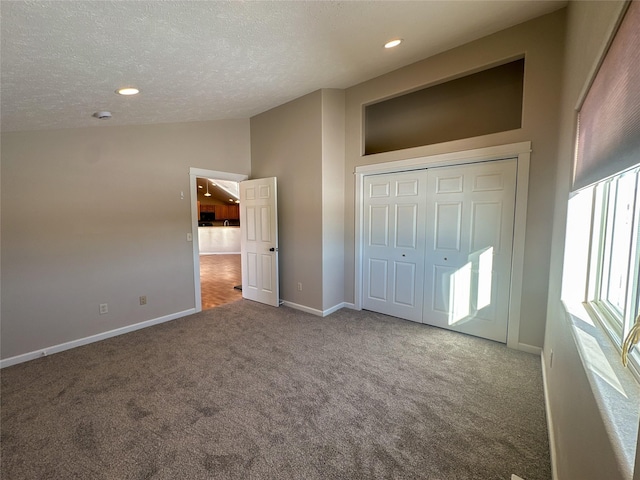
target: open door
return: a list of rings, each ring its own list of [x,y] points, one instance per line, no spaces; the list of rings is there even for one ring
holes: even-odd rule
[[[278,242],[277,221],[277,182],[275,177],[240,182],[240,219],[241,241],[242,292],[243,298],[274,306],[279,306]]]

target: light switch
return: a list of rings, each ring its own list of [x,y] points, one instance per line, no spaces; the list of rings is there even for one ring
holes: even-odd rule
[[[193,233],[188,233],[186,234],[187,240],[188,242],[192,242],[193,239],[192,234]]]

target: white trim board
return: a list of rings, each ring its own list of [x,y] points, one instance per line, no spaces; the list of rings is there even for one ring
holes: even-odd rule
[[[298,310],[318,316],[325,317],[343,308],[348,308],[353,309],[354,307],[352,303],[343,302],[327,309],[321,310],[302,305],[287,301],[282,301],[282,305]]]
[[[461,151],[438,154],[395,161],[359,166],[355,167],[355,173],[366,175],[374,174],[391,173],[444,166],[451,166],[472,163],[513,158],[525,153],[529,154],[531,151],[531,141]]]
[[[526,223],[531,145],[530,141],[427,156],[355,167],[355,184],[355,266],[354,305],[356,309],[362,309],[362,280],[363,268],[362,263],[364,216],[364,177],[368,175],[383,174],[426,169],[435,167],[460,165],[513,158],[517,159],[517,171],[513,247],[512,268],[507,336],[507,347],[532,352],[533,347],[519,343],[520,321],[525,243]]]
[[[517,350],[523,351],[524,352],[533,354],[539,356],[542,354],[543,349],[540,347],[530,345],[522,343],[518,343]]]
[[[190,167],[189,175],[192,176],[215,179],[235,181],[240,182],[248,179],[248,175],[228,172],[217,171],[205,169]]]
[[[189,309],[153,319],[101,333],[56,345],[36,350],[31,352],[0,360],[0,369],[60,352],[110,338],[162,323],[180,318],[196,313],[194,309]]]
[[[552,480],[556,480],[558,477],[556,455],[557,449],[554,431],[554,424],[552,414],[550,407],[549,393],[548,389],[546,364],[544,351],[541,351],[541,362],[543,381],[543,386],[548,433],[549,439],[549,446],[551,462]]]

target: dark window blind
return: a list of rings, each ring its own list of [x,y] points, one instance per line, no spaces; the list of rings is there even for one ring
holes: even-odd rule
[[[594,183],[626,169],[640,162],[640,1],[632,1],[611,44],[580,109],[573,189],[575,190]]]

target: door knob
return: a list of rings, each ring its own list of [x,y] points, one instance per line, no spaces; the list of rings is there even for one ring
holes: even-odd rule
[[[272,246],[269,250],[269,251],[274,252],[275,252],[276,249],[273,247]]]

